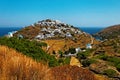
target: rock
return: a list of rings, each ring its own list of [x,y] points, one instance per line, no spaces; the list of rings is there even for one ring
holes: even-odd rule
[[[70,65],[72,66],[76,66],[81,67],[82,65],[77,58],[73,57],[71,57]]]

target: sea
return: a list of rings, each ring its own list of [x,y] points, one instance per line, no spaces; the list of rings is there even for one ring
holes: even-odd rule
[[[21,27],[0,27],[0,37],[4,36],[8,34],[8,32],[15,31],[17,31],[23,28]],[[102,30],[103,29],[105,28],[97,27],[78,27],[79,29],[90,34],[94,34]]]
[[[0,27],[0,37],[4,36],[8,34],[8,32],[17,31],[23,28],[19,27]]]
[[[79,29],[87,33],[91,34],[91,35],[96,33],[99,32],[105,28],[102,27],[79,27]]]

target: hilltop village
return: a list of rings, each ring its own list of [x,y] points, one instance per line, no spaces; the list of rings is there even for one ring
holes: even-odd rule
[[[59,50],[66,51],[70,50],[68,49],[74,47],[75,48],[75,52],[78,53],[80,51],[85,51],[85,47],[87,49],[92,49],[92,47],[94,39],[90,34],[86,33],[79,29],[73,26],[74,25],[67,24],[58,20],[55,20],[47,19],[45,20],[39,21],[33,24],[22,29],[22,30],[10,32],[8,33],[8,37],[12,37],[14,36],[19,38],[23,38],[31,40],[43,41],[47,43],[48,44],[48,48],[47,46],[46,51],[50,52],[51,54],[54,50],[57,54]],[[74,55],[70,53],[67,55],[64,56],[73,56],[77,54],[74,54]],[[61,43],[61,44],[58,43],[62,42]],[[83,42],[83,44],[80,43]],[[58,48],[56,47],[59,46]],[[52,43],[51,41],[52,39]]]
[[[15,32],[9,32],[8,36],[10,37],[14,37],[13,36],[13,34],[18,34],[16,35],[18,36],[20,36],[20,35],[24,37],[25,38],[30,38],[29,35],[32,35],[30,36],[34,35],[33,36],[32,39],[36,39],[40,40],[44,39],[48,39],[55,38],[53,39],[57,38],[55,39],[60,38],[66,38],[64,37],[69,38],[71,38],[78,34],[81,35],[79,34],[83,34],[83,32],[77,28],[74,27],[74,26],[67,24],[64,23],[58,20],[54,20],[46,19],[47,20],[38,21],[38,22],[33,24],[29,26],[24,28],[26,31],[27,32],[23,31],[24,32],[23,34],[22,31],[17,31],[19,32],[13,31]],[[33,33],[32,32],[32,28],[34,30],[34,29],[38,30],[35,32],[33,31]],[[30,33],[27,33],[28,30],[28,32],[31,31]],[[24,34],[25,32],[27,34]],[[34,32],[35,34],[33,34]],[[17,36],[15,35],[14,36]]]
[[[54,20],[46,19],[48,20],[38,21],[39,22],[34,25],[37,25],[42,26],[42,27],[39,34],[34,38],[40,39],[44,39],[58,37],[63,37],[61,38],[67,37],[71,38],[75,35],[73,34],[82,34],[82,31],[81,31],[76,28],[75,28],[71,25],[66,24],[58,20]]]

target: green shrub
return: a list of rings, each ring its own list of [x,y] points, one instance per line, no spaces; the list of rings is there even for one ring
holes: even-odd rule
[[[120,71],[120,63],[117,65],[116,66],[117,70]]]
[[[47,46],[47,44],[42,42],[33,41],[25,40],[27,39],[23,39],[13,38],[15,37],[11,38],[2,37],[1,39],[0,37],[0,45],[5,45],[11,48],[13,48],[20,52],[23,52],[21,53],[32,58],[37,61],[42,61],[48,63],[50,67],[53,67],[59,65],[57,59],[55,57],[48,54],[44,51],[43,50],[41,47],[43,46]]]
[[[85,59],[89,56],[92,51],[93,50],[88,49],[84,52],[81,52],[77,54],[77,58],[80,59]]]
[[[59,65],[58,61],[57,60],[54,56],[50,56],[50,54],[48,59],[49,63],[48,63],[50,67],[54,67]]]
[[[108,69],[104,71],[103,74],[108,76],[109,77],[114,77],[116,75],[116,71],[115,71],[112,69]]]
[[[103,60],[107,60],[108,58],[108,56],[104,53],[103,53],[99,55],[98,58]]]
[[[71,57],[70,59],[70,57],[66,57],[64,60],[64,64],[70,64]]]
[[[60,58],[62,58],[64,53],[63,52],[59,50],[59,52],[58,52],[60,56]]]
[[[71,54],[75,54],[76,53],[75,48],[71,48],[73,47],[69,48],[69,51]]]
[[[94,59],[87,59],[82,61],[82,65],[85,67],[87,67],[91,64],[96,62],[96,60]]]
[[[112,56],[114,57],[109,57],[108,56],[107,61],[112,62],[116,67],[120,62],[120,58],[118,57]]]

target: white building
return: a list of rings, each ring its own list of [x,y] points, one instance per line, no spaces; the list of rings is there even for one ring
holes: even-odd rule
[[[46,37],[42,34],[37,35],[35,38],[38,39],[44,39]]]
[[[82,52],[81,51],[80,47],[79,47],[75,49],[76,53]]]
[[[67,32],[66,35],[66,37],[72,37],[71,33],[69,32]]]
[[[92,49],[92,45],[89,43],[87,44],[86,45],[87,50],[88,49]]]
[[[8,32],[8,37],[13,37],[13,33],[14,34],[18,31],[11,31],[13,32]]]

